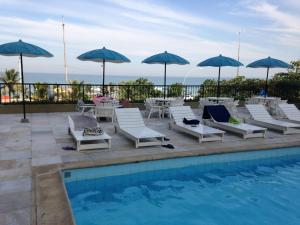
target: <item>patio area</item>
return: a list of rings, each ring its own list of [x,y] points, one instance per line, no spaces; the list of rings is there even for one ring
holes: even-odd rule
[[[55,201],[63,192],[54,192],[63,189],[50,182],[55,178],[55,182],[62,182],[56,177],[48,178],[48,174],[57,173],[59,168],[67,168],[114,164],[121,163],[186,156],[203,155],[235,151],[252,150],[291,146],[300,146],[300,134],[290,135],[284,135],[268,130],[266,138],[258,138],[245,140],[233,134],[226,133],[223,142],[208,142],[199,144],[197,139],[183,133],[168,128],[169,118],[144,120],[148,126],[164,134],[170,140],[165,142],[174,145],[175,149],[169,149],[162,147],[147,147],[135,149],[132,142],[114,131],[114,125],[110,122],[101,123],[102,128],[112,137],[112,148],[108,150],[97,150],[80,152],[61,149],[65,146],[74,146],[73,138],[68,134],[68,123],[67,116],[74,113],[37,113],[28,115],[30,124],[20,124],[21,114],[8,114],[0,116],[0,221],[0,225],[12,225],[47,224],[71,224],[70,220],[59,207],[65,210],[66,202],[58,207]],[[247,117],[244,109],[239,109],[242,114]]]

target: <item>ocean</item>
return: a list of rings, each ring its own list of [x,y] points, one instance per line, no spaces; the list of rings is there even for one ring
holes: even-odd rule
[[[50,73],[24,73],[24,79],[25,83],[34,83],[38,82],[55,83],[65,83],[64,74]],[[167,76],[167,84],[182,83],[189,85],[198,85],[202,84],[204,80],[209,79],[209,77],[187,77],[184,82],[184,77],[175,77]],[[87,84],[102,84],[102,75],[94,75],[74,74],[69,74],[69,80],[74,80],[83,81]],[[110,75],[106,75],[105,80],[106,85],[111,82],[117,84],[122,81],[135,80],[141,77],[141,76],[124,76]],[[163,85],[163,76],[143,76],[145,78],[157,85]]]

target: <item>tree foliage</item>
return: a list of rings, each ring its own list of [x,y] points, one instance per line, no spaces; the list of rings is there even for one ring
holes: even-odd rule
[[[156,86],[146,78],[141,77],[136,80],[130,81],[124,81],[120,82],[119,99],[126,99],[130,101],[144,101],[146,98],[151,97],[156,97],[161,96],[162,92],[154,87]]]
[[[33,85],[34,89],[34,98],[40,100],[44,100],[42,101],[48,100],[48,84],[46,83],[41,83],[39,82]]]
[[[19,72],[18,72],[14,69],[9,69],[11,70],[6,70],[4,74],[0,77],[0,81],[4,83],[4,85],[8,90],[9,95],[9,99],[11,99],[13,93],[14,95],[15,91],[15,86],[19,81],[20,80],[19,76]]]

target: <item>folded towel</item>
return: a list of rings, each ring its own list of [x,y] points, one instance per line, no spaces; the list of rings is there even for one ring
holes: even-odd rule
[[[189,125],[199,125],[200,121],[196,119],[189,120],[185,118],[184,117],[183,122],[184,124]]]
[[[61,148],[64,150],[75,150],[77,149],[72,146],[65,146]]]
[[[162,145],[162,147],[169,148],[170,149],[174,149],[175,148],[172,144],[168,144],[166,145]]]
[[[84,136],[98,136],[103,134],[103,130],[99,127],[96,127],[92,128],[84,128],[83,135]]]
[[[239,120],[231,116],[229,119],[229,123],[236,124],[237,124],[237,125],[241,123]]]

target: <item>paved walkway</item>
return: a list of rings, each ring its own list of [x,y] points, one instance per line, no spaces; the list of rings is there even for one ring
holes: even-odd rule
[[[34,191],[32,180],[32,169],[41,166],[56,164],[64,164],[74,162],[82,162],[111,159],[123,157],[125,158],[143,155],[151,155],[153,159],[158,154],[164,154],[187,151],[208,151],[214,148],[220,148],[234,146],[243,146],[250,144],[264,145],[273,143],[292,142],[300,139],[300,135],[294,135],[284,136],[278,133],[268,132],[266,139],[261,139],[244,140],[236,136],[226,133],[224,142],[204,143],[199,145],[197,139],[187,135],[168,129],[168,119],[161,120],[155,119],[146,120],[146,123],[152,128],[163,133],[171,140],[167,143],[173,144],[176,148],[172,150],[161,147],[152,147],[135,149],[132,142],[121,136],[114,133],[113,125],[109,122],[103,122],[102,125],[106,132],[112,136],[112,148],[110,151],[102,150],[82,152],[61,150],[63,146],[67,146],[74,145],[72,138],[68,135],[67,128],[68,127],[67,118],[68,113],[43,113],[28,115],[30,122],[29,124],[20,124],[21,115],[0,115],[0,225],[27,225],[31,224],[31,218],[34,201],[33,200]]]

